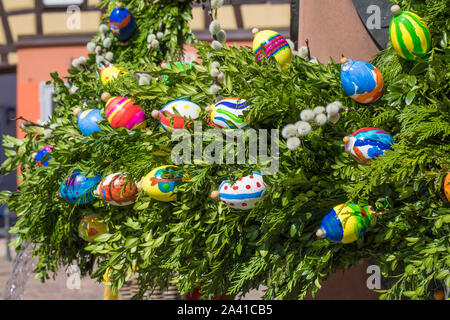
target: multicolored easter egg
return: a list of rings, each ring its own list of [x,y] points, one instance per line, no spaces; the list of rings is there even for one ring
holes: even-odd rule
[[[109,17],[109,23],[111,31],[118,40],[123,43],[127,42],[133,34],[135,29],[135,24],[134,19],[130,11],[125,8],[121,6],[116,7],[118,8],[113,9]]]
[[[268,59],[273,56],[278,63],[284,67],[287,68],[286,64],[290,62],[292,58],[292,53],[289,45],[285,38],[278,33],[274,31],[270,30],[264,30],[256,33],[253,41],[253,54],[259,62],[264,55]]]
[[[128,73],[124,68],[113,65],[110,65],[106,67],[102,66],[99,68],[101,81],[104,86],[112,81],[113,81],[121,75],[124,75]]]
[[[331,241],[344,244],[350,243],[356,241],[363,235],[367,228],[376,223],[376,217],[374,220],[375,212],[370,206],[362,207],[356,204],[350,203],[348,204],[341,204],[334,207],[323,219],[320,227],[316,234],[319,237],[325,238]]]
[[[394,5],[391,9],[394,16],[391,21],[389,30],[391,43],[398,55],[405,59],[412,61],[417,60],[417,58],[425,58],[431,47],[431,36],[428,27],[421,17],[409,11],[402,11],[399,5]]]
[[[78,118],[78,125],[80,130],[83,134],[87,136],[95,132],[99,132],[102,131],[98,125],[99,120],[100,121],[104,119],[103,118],[100,114],[101,110],[97,109],[89,109],[79,113]]]
[[[210,114],[212,122],[216,126],[220,128],[232,129],[242,129],[248,127],[244,121],[243,111],[251,107],[250,106],[245,99],[231,98],[227,98],[221,100],[214,105]]]
[[[174,129],[182,129],[189,126],[186,121],[186,119],[197,119],[202,109],[196,104],[190,101],[184,100],[175,100],[165,105],[160,111],[160,118],[159,120],[162,127],[167,133]]]
[[[390,134],[389,134],[383,130],[376,128],[369,127],[360,129],[352,133],[351,135],[344,137],[345,150],[351,154],[355,160],[362,164],[368,164],[372,160],[374,160],[383,155],[386,150],[392,150],[392,145],[394,141]]]
[[[233,185],[230,184],[228,179],[222,182],[218,189],[220,200],[230,207],[241,210],[250,210],[253,208],[262,200],[264,191],[266,187],[263,177],[260,173],[254,172],[251,175],[239,178]]]
[[[448,201],[450,201],[450,174],[449,172],[446,176],[445,180],[444,181],[444,192]]]
[[[124,127],[130,130],[144,128],[146,127],[146,121],[147,119],[143,111],[139,105],[135,105],[133,100],[123,97],[111,97],[107,102],[105,108],[106,115],[109,122],[112,128]]]
[[[372,103],[379,99],[383,93],[384,89],[384,83],[382,75],[378,68],[374,67],[372,64],[362,61],[354,61],[343,57],[341,68],[341,83],[346,93],[354,100],[360,103],[367,104]]]
[[[108,232],[108,228],[106,224],[100,221],[102,219],[102,215],[98,214],[91,214],[83,217],[79,225],[78,232],[79,236],[84,240],[90,242],[94,242],[95,238],[100,235]]]
[[[47,167],[51,158],[52,157],[47,158],[43,163],[42,161],[45,155],[49,154],[55,145],[51,146],[47,146],[42,149],[38,152],[36,153],[35,158],[39,167],[43,167],[41,166]]]
[[[120,206],[125,206],[131,204],[135,202],[138,190],[136,184],[132,181],[127,180],[125,175],[119,173],[115,173],[107,176],[101,181],[97,187],[95,194],[101,197],[105,201],[113,205]]]
[[[88,177],[82,174],[80,170],[74,170],[71,174],[66,180],[62,182],[59,192],[60,196],[69,202],[75,204],[85,204],[95,200],[93,193],[97,185],[101,179],[101,175],[97,175],[93,177]]]
[[[140,181],[140,188],[153,198],[159,201],[168,202],[176,200],[176,196],[173,192],[176,185],[180,184],[182,182],[183,174],[176,172],[173,168],[176,166],[161,166],[154,169],[148,174]]]

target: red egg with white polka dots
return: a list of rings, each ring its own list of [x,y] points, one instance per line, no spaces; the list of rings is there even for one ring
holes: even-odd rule
[[[231,186],[228,179],[222,182],[219,188],[219,196],[222,202],[235,209],[244,210],[250,210],[256,206],[261,200],[266,186],[264,182],[263,177],[260,173],[254,172],[251,175],[240,178],[233,184]]]

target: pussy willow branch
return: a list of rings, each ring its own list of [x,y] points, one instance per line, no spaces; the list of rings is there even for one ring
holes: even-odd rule
[[[15,118],[9,119],[14,121],[21,120],[25,121],[25,123],[24,125],[28,127],[31,126],[40,127],[48,129],[52,129],[49,126],[38,124],[26,119],[21,116]]]

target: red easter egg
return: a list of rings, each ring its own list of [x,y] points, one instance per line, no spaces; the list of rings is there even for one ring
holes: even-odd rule
[[[105,201],[111,204],[119,206],[123,206],[131,204],[135,202],[138,190],[136,184],[132,181],[127,180],[125,176],[119,173],[115,173],[109,175],[103,179],[100,183],[97,188],[97,192],[100,197]]]
[[[146,117],[143,111],[139,105],[135,105],[133,100],[123,97],[113,97],[108,100],[105,107],[106,116],[112,128],[124,127],[130,130],[135,129],[144,128],[146,125]]]
[[[450,201],[450,173],[448,173],[444,181],[444,192],[448,201]]]

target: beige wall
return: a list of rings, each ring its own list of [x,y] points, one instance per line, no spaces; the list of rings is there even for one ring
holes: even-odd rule
[[[343,53],[347,57],[357,60],[368,60],[379,51],[376,45],[368,33],[359,17],[357,12],[351,0],[301,0],[300,6],[299,25],[299,46],[304,45],[306,39],[308,39],[312,55],[317,57],[321,63],[327,63],[331,56],[335,61],[339,61]]]

